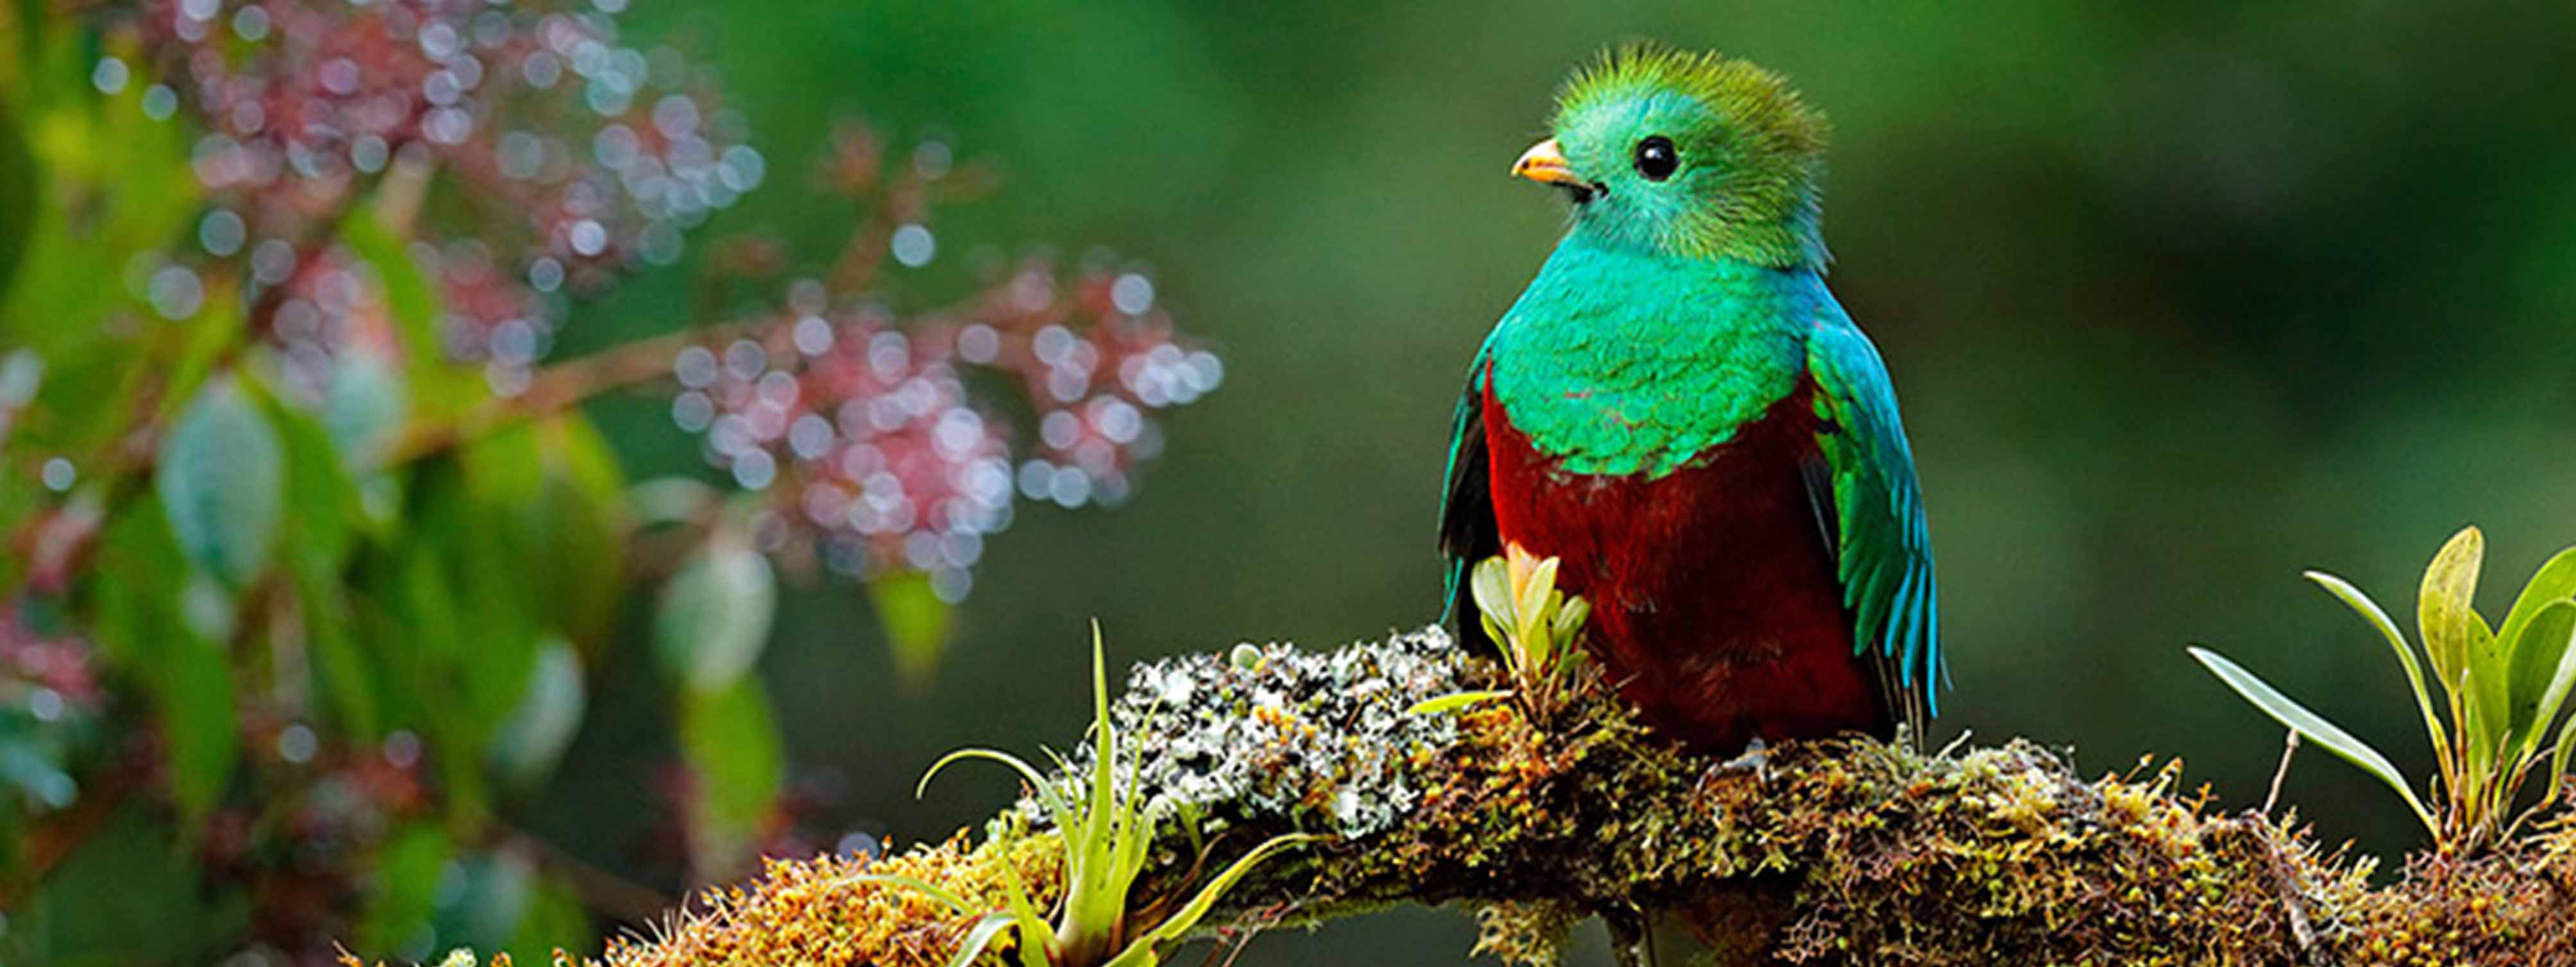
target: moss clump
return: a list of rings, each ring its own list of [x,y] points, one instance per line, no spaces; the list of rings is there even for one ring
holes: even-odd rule
[[[2027,742],[1934,755],[1862,739],[1776,746],[1761,769],[1726,769],[1673,748],[1597,687],[1536,726],[1506,702],[1447,717],[1405,714],[1419,700],[1489,684],[1487,663],[1464,660],[1436,630],[1314,655],[1274,647],[1244,666],[1192,657],[1140,667],[1115,713],[1146,750],[1142,781],[1197,822],[1177,824],[1140,896],[1167,896],[1194,865],[1212,869],[1271,832],[1337,832],[1340,841],[1275,862],[1238,887],[1210,922],[1304,923],[1399,902],[1474,904],[1485,928],[1478,949],[1521,964],[1553,961],[1568,927],[1587,913],[1648,910],[1738,962],[1857,964],[2507,964],[2576,962],[2576,831],[2557,827],[2476,860],[2415,859],[2397,884],[2373,890],[2370,860],[2323,854],[2294,822],[2212,812],[2207,794],[2180,794],[2178,765],[2083,781],[2060,756]],[[908,875],[999,906],[1005,867],[1050,901],[1057,846],[1015,808],[981,846],[957,838],[866,865],[830,858],[776,862],[751,886],[711,893],[706,907],[647,941],[617,943],[605,957],[615,967],[691,964],[941,964],[966,920],[911,891],[856,880],[859,871]]]

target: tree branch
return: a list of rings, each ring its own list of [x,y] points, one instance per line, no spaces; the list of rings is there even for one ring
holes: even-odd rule
[[[1484,663],[1463,658],[1436,629],[1320,654],[1275,647],[1249,668],[1200,655],[1137,667],[1114,714],[1145,750],[1142,781],[1196,822],[1171,822],[1156,870],[1136,887],[1135,906],[1183,888],[1199,842],[1222,854],[1287,829],[1336,834],[1335,842],[1290,854],[1237,887],[1211,928],[1247,922],[1309,923],[1401,903],[1471,905],[1485,927],[1478,950],[1515,963],[1552,963],[1572,923],[1606,913],[1637,936],[1636,910],[1717,953],[1716,963],[2516,964],[2576,962],[2576,838],[2563,823],[2475,859],[2417,855],[2394,884],[2372,885],[2373,859],[2321,851],[2294,819],[2212,812],[2209,793],[2178,794],[2179,763],[2082,781],[2062,757],[2027,741],[1929,755],[1862,738],[1774,746],[1764,769],[1731,771],[1677,751],[1594,688],[1550,722],[1530,723],[1512,703],[1487,703],[1455,716],[1409,714],[1419,700],[1490,684]],[[998,907],[1009,872],[1052,901],[1057,843],[1023,804],[997,817],[980,844],[960,835],[870,864],[823,857],[774,863],[756,884],[708,894],[703,909],[655,940],[613,943],[604,960],[615,967],[785,963],[945,964],[969,918],[860,873],[898,873]]]

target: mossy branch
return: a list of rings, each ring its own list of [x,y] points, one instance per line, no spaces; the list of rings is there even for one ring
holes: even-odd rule
[[[1138,666],[1113,714],[1149,750],[1137,772],[1181,816],[1137,889],[1138,906],[1187,890],[1193,871],[1213,868],[1276,832],[1312,832],[1335,838],[1274,861],[1233,891],[1208,932],[1226,938],[1404,903],[1472,905],[1485,926],[1478,950],[1518,964],[1551,962],[1571,924],[1596,913],[1633,925],[1641,911],[1718,952],[1717,963],[2122,964],[2527,964],[2576,962],[2576,832],[2558,822],[2472,861],[2420,854],[2388,885],[2370,883],[2376,860],[2319,848],[2295,820],[2215,811],[2209,794],[2181,791],[2178,762],[2084,781],[2061,756],[2026,741],[1925,755],[1863,738],[1776,746],[1759,768],[1726,767],[1679,753],[1594,688],[1542,723],[1511,703],[1488,703],[1456,716],[1406,714],[1423,699],[1493,685],[1489,663],[1463,658],[1436,629],[1328,652],[1300,653],[1276,645],[1248,662],[1197,656]],[[924,895],[861,874],[898,874],[998,908],[1009,869],[1049,904],[1058,890],[1054,837],[1024,803],[997,816],[979,843],[961,834],[870,863],[827,857],[774,861],[756,883],[715,892],[652,939],[614,944],[607,965],[945,964],[971,919]]]

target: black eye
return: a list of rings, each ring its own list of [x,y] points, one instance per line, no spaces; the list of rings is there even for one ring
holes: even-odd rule
[[[1678,167],[1678,151],[1668,138],[1659,135],[1647,138],[1638,143],[1634,156],[1634,165],[1637,171],[1648,179],[1654,181],[1662,181],[1669,177]]]

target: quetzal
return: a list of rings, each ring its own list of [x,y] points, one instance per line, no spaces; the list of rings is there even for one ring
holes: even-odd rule
[[[1857,730],[1886,737],[1902,722],[1919,740],[1945,670],[1938,641],[1933,557],[1913,463],[1882,357],[1827,290],[1819,202],[1827,123],[1778,76],[1740,59],[1639,47],[1612,51],[1562,89],[1549,138],[1519,156],[1512,174],[1563,189],[1574,201],[1570,229],[1476,354],[1456,414],[1439,544],[1448,561],[1448,610],[1470,645],[1485,644],[1463,575],[1510,543],[1560,560],[1559,587],[1592,603],[1588,642],[1610,681],[1657,726],[1705,750],[1730,754],[1753,743]]]

